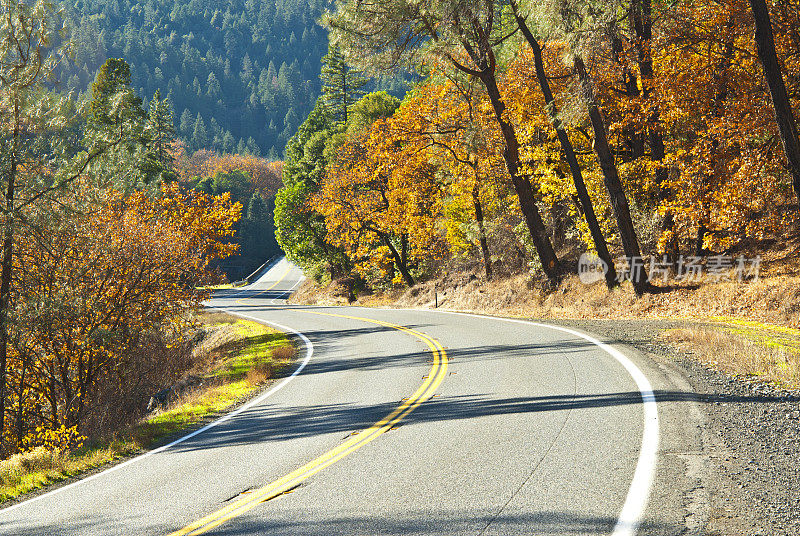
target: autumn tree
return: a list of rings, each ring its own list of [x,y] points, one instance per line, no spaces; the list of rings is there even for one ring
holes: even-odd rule
[[[273,197],[282,184],[281,173],[283,164],[279,162],[270,162],[269,160],[251,155],[229,154],[222,155],[216,154],[211,154],[202,162],[197,170],[196,176],[212,177],[218,173],[229,173],[235,171],[239,171],[248,175],[254,189],[258,191],[262,197],[267,198]]]
[[[519,7],[515,1],[510,3],[516,22],[529,46],[534,58],[534,70],[544,101],[544,108],[547,112],[550,122],[555,130],[565,159],[569,167],[576,193],[581,206],[581,211],[589,229],[594,247],[599,257],[606,265],[605,279],[608,287],[613,288],[617,283],[617,276],[613,261],[595,211],[593,202],[589,194],[577,156],[558,109],[545,66],[542,49],[538,37],[534,35]]]
[[[402,0],[392,2],[374,1],[370,2],[354,1],[339,4],[337,12],[329,17],[334,42],[342,46],[348,58],[375,69],[393,68],[400,64],[411,64],[427,57],[441,57],[454,68],[481,81],[492,105],[497,122],[505,143],[504,157],[512,183],[517,193],[521,209],[544,271],[550,280],[557,281],[563,272],[536,204],[536,190],[525,173],[520,155],[520,145],[515,126],[509,122],[505,114],[507,107],[498,84],[498,52],[510,36],[509,28],[503,24],[502,14],[497,4],[477,2],[434,2],[423,5]]]
[[[319,192],[312,201],[312,208],[324,216],[329,242],[344,249],[364,276],[383,270],[387,260],[408,286],[414,286],[415,278],[412,273],[412,259],[425,259],[434,251],[436,203],[440,195],[433,167],[424,152],[404,149],[402,140],[393,135],[390,122],[380,118],[361,136],[351,138],[337,151],[336,158],[329,167]]]
[[[0,36],[0,162],[2,218],[2,254],[0,260],[0,438],[5,432],[7,359],[11,334],[15,245],[22,229],[26,228],[30,211],[82,175],[98,156],[119,142],[109,136],[88,152],[80,151],[69,132],[70,116],[75,111],[69,100],[46,91],[45,84],[66,54],[66,48],[53,48],[53,42],[58,38],[59,18],[51,1],[40,0],[34,3],[21,3],[6,1],[2,2]]]
[[[597,86],[591,68],[584,59],[586,52],[593,53],[607,45],[608,27],[613,25],[619,3],[614,2],[601,6],[566,0],[559,0],[548,7],[546,18],[549,22],[547,38],[566,38],[571,47],[572,62],[579,82],[581,100],[586,109],[593,134],[593,148],[602,172],[604,183],[610,199],[624,251],[631,268],[629,275],[637,294],[642,295],[648,288],[646,271],[634,265],[641,262],[641,251],[628,200],[616,161],[616,157],[608,138],[608,126],[597,97]],[[539,48],[534,39],[527,39],[533,49]],[[519,17],[516,21],[524,26],[524,22]]]
[[[662,237],[662,242],[671,239],[691,242],[693,251],[699,253],[730,248],[746,237],[761,237],[780,232],[795,222],[796,197],[792,191],[792,177],[787,170],[770,95],[760,67],[761,62],[752,36],[753,20],[749,1],[731,0],[719,6],[690,1],[660,15],[662,28],[654,36],[653,52],[654,76],[652,98],[661,111],[662,130],[666,133],[666,161],[671,169],[667,183],[670,194],[659,201],[660,210],[674,215],[674,229]],[[793,30],[800,22],[800,15],[796,9],[776,7],[772,14],[777,52],[789,73],[798,71],[797,55],[800,44]],[[789,95],[798,94],[797,76],[787,76]]]
[[[484,94],[469,81],[443,78],[440,82],[432,80],[418,87],[410,94],[391,120],[391,128],[395,138],[403,140],[407,151],[414,150],[426,155],[437,168],[437,175],[442,187],[441,215],[445,220],[448,241],[453,252],[464,251],[478,245],[487,279],[492,279],[493,272],[488,223],[496,218],[518,216],[512,206],[506,203],[507,189],[505,185],[508,179],[502,156],[502,138],[496,128],[491,107]]]
[[[82,188],[60,199],[59,204],[43,209],[41,217],[57,216],[58,224],[47,233],[35,234],[18,244],[16,280],[18,324],[13,336],[12,385],[16,396],[11,402],[16,448],[31,448],[45,440],[44,430],[70,437],[76,432],[85,433],[90,420],[102,417],[96,414],[101,389],[121,390],[120,386],[144,372],[140,348],[157,329],[185,331],[177,328],[188,320],[182,314],[189,308],[198,306],[208,293],[196,289],[206,281],[205,268],[211,260],[233,254],[236,246],[228,242],[242,206],[231,202],[228,195],[213,197],[193,191],[183,192],[173,183],[154,193],[109,191],[105,200],[89,214],[74,209],[83,205],[80,197],[88,194],[94,202],[97,193]],[[172,363],[162,360],[160,374],[170,376]]]

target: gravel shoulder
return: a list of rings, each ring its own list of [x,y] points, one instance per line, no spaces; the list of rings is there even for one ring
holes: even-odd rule
[[[696,402],[702,413],[700,424],[704,456],[699,462],[702,466],[696,485],[687,491],[684,500],[686,505],[685,526],[679,534],[724,536],[731,535],[791,536],[800,534],[800,468],[797,461],[800,457],[800,392],[779,391],[768,385],[736,379],[702,365],[690,355],[667,344],[658,337],[665,330],[699,325],[683,321],[653,320],[563,320],[541,319],[548,323],[577,328],[600,335],[610,342],[630,346],[645,354],[662,367],[675,370],[685,379],[692,392],[687,394],[687,399]],[[693,470],[691,462],[686,462],[687,473]]]

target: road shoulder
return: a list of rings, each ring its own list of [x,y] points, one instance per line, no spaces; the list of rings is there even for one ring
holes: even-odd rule
[[[800,451],[800,434],[798,427],[800,412],[800,399],[796,393],[782,392],[762,383],[741,381],[705,367],[689,356],[662,342],[659,336],[664,330],[679,327],[680,321],[547,320],[546,322],[585,330],[622,347],[650,379],[657,394],[662,429],[659,462],[646,523],[650,526],[649,534],[714,535],[765,535],[787,536],[800,533],[800,476],[796,464]]]

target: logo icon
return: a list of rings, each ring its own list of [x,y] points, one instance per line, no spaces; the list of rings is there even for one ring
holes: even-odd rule
[[[607,264],[594,253],[583,253],[579,259],[578,268],[578,275],[581,282],[587,285],[603,280],[608,270]]]

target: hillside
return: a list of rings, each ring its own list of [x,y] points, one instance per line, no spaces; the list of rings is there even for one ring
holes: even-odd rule
[[[178,132],[193,150],[208,148],[227,153],[247,153],[278,158],[286,142],[310,111],[319,93],[320,58],[327,52],[327,32],[315,23],[325,4],[323,0],[300,2],[289,0],[234,0],[223,3],[210,0],[153,0],[143,3],[126,0],[80,0],[64,4],[75,45],[75,63],[59,75],[63,89],[85,91],[94,78],[94,74],[107,57],[124,58],[131,65],[132,85],[139,95],[150,97],[157,89],[172,102]]]

